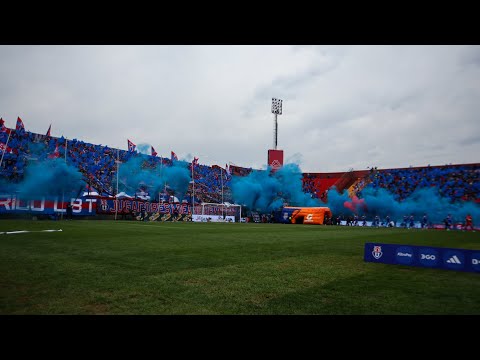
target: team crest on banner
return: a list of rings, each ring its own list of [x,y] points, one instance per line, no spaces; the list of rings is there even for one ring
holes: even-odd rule
[[[107,211],[108,209],[108,205],[107,200],[103,199],[101,199],[101,207],[103,211]]]
[[[274,171],[279,170],[283,165],[283,150],[274,150],[270,149],[269,151],[268,149],[268,164],[272,169]]]
[[[373,257],[376,259],[380,259],[383,254],[381,246],[374,246],[374,248],[372,252]]]
[[[281,163],[277,160],[273,160],[271,164],[271,167],[274,169],[279,169],[281,167]]]

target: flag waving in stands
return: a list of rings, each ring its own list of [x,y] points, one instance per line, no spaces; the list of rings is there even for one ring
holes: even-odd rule
[[[3,153],[1,154],[6,153],[11,153],[13,152],[11,148],[9,147],[4,143],[0,142],[0,151]]]
[[[194,167],[198,165],[198,158],[194,157],[194,159],[191,164],[191,168],[193,172]]]
[[[54,159],[52,158],[58,158],[60,157],[60,153],[58,148],[58,144],[57,144],[55,149],[53,153],[48,156],[48,158]]]
[[[25,130],[25,128],[23,122],[19,116],[17,119],[16,128],[16,130]]]
[[[84,196],[88,195],[97,196],[99,195],[99,192],[94,187],[89,184],[87,184],[83,195]]]
[[[157,153],[153,147],[152,145],[151,147],[151,155],[155,157],[156,155],[157,157]]]
[[[174,161],[178,161],[178,158],[176,154],[172,151],[171,152],[171,159],[172,163]]]
[[[46,136],[50,137],[51,135],[51,123],[47,131]]]
[[[8,134],[10,134],[10,129],[9,129],[4,125],[4,121],[3,118],[0,118],[0,132],[4,132]]]
[[[128,148],[129,152],[134,152],[136,148],[136,145],[128,139],[127,140],[128,144]]]
[[[231,173],[229,167],[228,163],[227,165],[226,163],[226,167],[225,170],[226,168],[226,172],[230,177]]]

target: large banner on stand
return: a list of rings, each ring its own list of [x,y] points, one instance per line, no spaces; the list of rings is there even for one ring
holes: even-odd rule
[[[150,215],[155,213],[164,214],[187,214],[191,213],[191,207],[187,204],[175,204],[151,202],[134,199],[124,199],[116,200],[108,198],[99,198],[98,201],[97,212],[103,214],[110,214],[121,213],[121,211],[138,213],[144,210]]]
[[[88,216],[86,215],[95,216],[97,212],[97,199],[85,197],[75,198],[49,197],[39,197],[33,200],[23,198],[16,194],[0,194],[0,214],[20,214],[45,215],[58,215],[66,212],[67,205],[70,203],[72,207],[72,214],[75,215]]]

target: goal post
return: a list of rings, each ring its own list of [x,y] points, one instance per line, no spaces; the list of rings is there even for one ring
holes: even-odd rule
[[[203,203],[199,206],[195,206],[195,211],[192,216],[192,220],[196,222],[240,222],[242,217],[242,206],[237,204],[223,203]]]

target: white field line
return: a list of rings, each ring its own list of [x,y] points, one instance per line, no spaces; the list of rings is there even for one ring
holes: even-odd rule
[[[62,232],[62,229],[57,229],[59,230],[35,230],[37,231],[29,230],[12,231],[6,232],[0,232],[0,235],[6,234],[4,235],[17,234],[23,233],[38,232]]]

